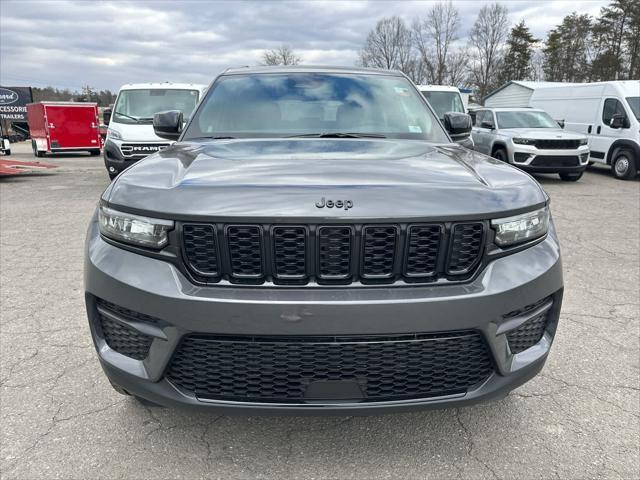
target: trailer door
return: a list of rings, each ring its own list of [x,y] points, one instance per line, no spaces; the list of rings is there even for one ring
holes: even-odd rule
[[[99,136],[99,126],[97,120],[95,107],[82,105],[46,105],[46,112],[47,125],[50,138],[50,147],[52,150],[59,149],[96,149],[100,148]]]

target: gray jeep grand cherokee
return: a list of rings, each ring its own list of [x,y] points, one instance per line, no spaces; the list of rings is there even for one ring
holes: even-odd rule
[[[160,405],[279,412],[376,412],[465,404],[503,396],[541,371],[558,323],[563,287],[559,245],[549,211],[549,198],[534,179],[511,166],[453,144],[445,128],[455,135],[470,129],[467,115],[446,117],[444,128],[412,83],[402,73],[360,69],[286,67],[230,69],[216,79],[184,130],[180,112],[161,112],[154,119],[155,132],[178,143],[130,167],[105,190],[88,230],[85,271],[86,303],[92,336],[104,371],[117,391]]]

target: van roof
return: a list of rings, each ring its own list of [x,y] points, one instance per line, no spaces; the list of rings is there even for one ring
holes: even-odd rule
[[[491,110],[495,112],[512,111],[531,111],[540,112],[544,111],[544,110],[536,108],[522,107],[479,107],[476,109],[484,109]]]
[[[128,84],[122,86],[119,90],[129,90],[152,89],[192,89],[203,90],[207,88],[207,85],[191,83],[184,83],[162,82],[152,82],[148,83],[144,83]]]
[[[453,86],[443,85],[417,85],[418,90],[423,91],[437,91],[460,92],[459,88]]]

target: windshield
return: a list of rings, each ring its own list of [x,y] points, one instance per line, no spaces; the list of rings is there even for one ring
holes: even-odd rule
[[[155,113],[168,110],[181,110],[186,118],[191,114],[197,103],[198,99],[198,90],[158,89],[140,89],[138,90],[122,90],[118,96],[113,112],[112,119],[117,122],[130,124],[135,123],[147,123],[151,124]]]
[[[439,123],[430,112],[411,83],[403,77],[360,74],[289,73],[281,74],[230,75],[222,77],[216,82],[196,113],[185,134],[184,139],[203,137],[232,137],[236,138],[279,137],[349,134],[354,136],[367,135],[432,141],[446,144],[450,141]]]
[[[465,113],[464,107],[459,93],[455,92],[431,91],[422,91],[423,96],[425,97],[440,119],[443,120],[445,112],[454,112]]]
[[[626,97],[627,102],[629,105],[636,119],[640,121],[640,97]]]
[[[498,127],[502,129],[517,128],[559,128],[559,125],[545,112],[524,110],[522,111],[510,111],[496,112]]]

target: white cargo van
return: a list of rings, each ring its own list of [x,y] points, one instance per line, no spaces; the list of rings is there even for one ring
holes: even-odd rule
[[[441,85],[417,85],[418,90],[420,91],[436,114],[440,121],[444,124],[444,114],[448,112],[466,113],[466,106],[460,91],[457,87]],[[458,143],[470,149],[474,148],[472,137],[467,137]]]
[[[590,161],[611,165],[614,176],[621,179],[631,179],[635,177],[640,166],[640,80],[630,80],[577,84],[568,84],[535,89],[529,100],[530,107],[543,109],[555,120],[563,122],[566,130],[585,134],[589,137]]]
[[[109,176],[113,178],[130,165],[150,154],[154,153],[169,146],[170,142],[155,135],[152,124],[154,114],[162,111],[173,110],[179,110],[183,112],[186,121],[206,90],[207,85],[175,83],[157,83],[130,84],[122,86],[110,115],[105,114],[104,123],[108,125],[108,129],[104,147],[104,160]]]

